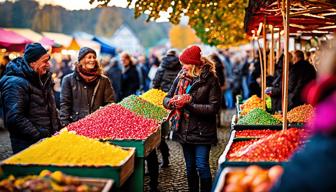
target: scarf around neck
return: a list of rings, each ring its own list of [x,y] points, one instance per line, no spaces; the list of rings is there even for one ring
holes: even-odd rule
[[[98,65],[95,66],[95,68],[91,69],[88,70],[83,68],[82,65],[78,65],[76,68],[76,70],[80,76],[85,82],[89,83],[95,81],[100,75]]]

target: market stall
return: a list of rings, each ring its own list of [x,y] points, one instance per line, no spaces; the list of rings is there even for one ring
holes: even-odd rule
[[[278,1],[272,0],[268,1],[250,0],[248,8],[246,9],[245,26],[246,32],[253,35],[253,39],[258,39],[263,31],[262,36],[264,40],[264,54],[260,56],[262,71],[261,75],[262,83],[262,99],[254,96],[244,103],[238,103],[238,108],[237,113],[232,120],[232,129],[229,142],[219,160],[219,169],[214,186],[214,191],[229,191],[234,188],[230,184],[234,177],[228,176],[228,173],[233,171],[231,167],[245,167],[253,165],[258,165],[262,167],[268,168],[275,165],[280,165],[284,162],[288,161],[289,157],[300,147],[307,138],[307,134],[302,127],[312,116],[314,108],[309,105],[298,106],[287,113],[288,97],[288,66],[289,62],[288,49],[288,43],[289,35],[294,33],[299,34],[326,34],[335,30],[335,5],[327,1],[318,2],[312,1],[290,1],[286,0]],[[283,100],[282,114],[278,114],[272,115],[267,112],[266,102],[267,98],[264,94],[266,71],[271,68],[272,62],[268,63],[266,59],[266,33],[269,25],[271,29],[271,33],[274,33],[273,28],[284,29],[284,50],[285,56],[283,80]],[[244,178],[244,168],[240,168],[240,179]],[[262,182],[254,185],[253,191],[259,186],[261,187]],[[267,191],[271,188],[269,184],[264,184],[269,186],[263,190]],[[249,189],[235,188],[236,189],[248,190]],[[261,53],[260,45],[259,47],[259,53]]]
[[[134,95],[131,95],[123,100],[118,104],[112,104],[100,109],[84,118],[67,126],[69,130],[74,131],[78,134],[97,139],[125,147],[136,147],[135,158],[135,169],[133,174],[127,182],[122,190],[131,191],[138,190],[142,191],[144,186],[144,171],[145,165],[144,161],[146,156],[159,145],[161,137],[161,123],[168,114],[168,112],[163,108]],[[153,102],[156,100],[162,100],[164,95],[157,92],[152,93],[154,94],[144,97]],[[161,95],[156,95],[158,93]]]
[[[34,174],[37,175],[43,170],[60,171],[66,174],[83,177],[113,179],[114,190],[119,191],[143,191],[144,185],[144,173],[145,165],[144,161],[146,156],[159,145],[161,137],[161,124],[168,114],[167,110],[163,108],[162,103],[166,93],[153,89],[145,93],[140,97],[133,95],[126,98],[118,104],[110,104],[79,120],[70,124],[59,133],[50,138],[45,139],[31,146],[25,150],[3,161],[1,165],[3,172],[2,179],[12,174],[16,177],[30,175]]]

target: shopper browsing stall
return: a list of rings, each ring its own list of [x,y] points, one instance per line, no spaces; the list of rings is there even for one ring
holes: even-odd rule
[[[76,68],[74,72],[64,77],[62,84],[61,94],[60,115],[61,123],[63,127],[82,118],[98,109],[102,106],[114,102],[114,91],[110,82],[108,78],[103,75],[103,71],[99,65],[96,58],[96,53],[92,48],[84,47],[80,49],[78,57],[78,63],[76,64]]]
[[[205,57],[201,57],[201,49],[195,45],[189,47],[183,51],[179,58],[183,65],[183,69],[174,82],[169,92],[164,100],[164,106],[172,111],[170,118],[174,132],[174,138],[181,143],[186,163],[189,191],[199,191],[199,178],[201,191],[211,191],[212,180],[209,163],[209,157],[211,145],[217,143],[216,116],[220,107],[220,87],[216,76],[215,68],[215,64]]]
[[[288,106],[289,110],[301,105],[305,103],[302,99],[302,93],[303,89],[308,83],[316,78],[316,71],[314,67],[309,62],[304,60],[304,54],[301,50],[296,50],[293,54],[293,66],[291,66],[289,74],[288,89],[288,101],[289,99]]]

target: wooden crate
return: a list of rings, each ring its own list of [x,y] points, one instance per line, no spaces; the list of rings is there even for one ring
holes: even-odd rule
[[[119,139],[113,140],[106,140],[109,142],[116,145],[124,147],[132,147],[136,148],[136,157],[144,157],[148,156],[149,153],[157,147],[158,147],[161,141],[161,131],[159,127],[156,132],[155,132],[146,139],[144,140],[135,140],[131,139],[125,140],[117,140]]]
[[[123,149],[131,151],[130,155],[118,166],[78,166],[74,165],[64,166],[49,164],[50,165],[30,164],[7,164],[2,162],[0,165],[3,171],[3,176],[7,177],[12,174],[17,177],[20,176],[33,175],[33,174],[37,175],[43,170],[60,171],[66,174],[71,175],[82,177],[99,178],[104,178],[113,179],[117,188],[124,184],[126,180],[130,177],[134,170],[135,150],[134,148],[125,148]]]

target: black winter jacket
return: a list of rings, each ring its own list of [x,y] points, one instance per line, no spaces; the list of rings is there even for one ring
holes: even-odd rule
[[[74,122],[84,117],[98,109],[100,107],[115,101],[114,96],[115,96],[114,91],[110,82],[108,78],[102,75],[95,81],[91,83],[85,83],[83,79],[79,75],[76,71],[64,77],[62,84],[61,94],[60,115],[61,122],[62,126],[65,126],[72,122]]]
[[[173,55],[168,55],[162,58],[162,62],[153,80],[153,88],[160,89],[164,91],[164,92],[168,92],[170,89],[177,75],[181,69],[182,67],[177,56]]]
[[[289,75],[288,87],[288,91],[289,107],[288,105],[289,110],[297,106],[304,104],[304,102],[302,99],[302,92],[304,88],[308,83],[316,78],[316,71],[314,67],[309,62],[302,60],[295,64],[291,67]]]
[[[112,86],[115,92],[115,100],[116,102],[120,101],[121,97],[121,85],[122,75],[122,71],[117,62],[116,64],[112,65],[105,73],[107,77],[108,77],[112,84]]]
[[[195,79],[192,84],[189,93],[192,97],[192,101],[183,108],[183,112],[189,113],[189,118],[187,119],[182,118],[181,125],[178,130],[174,135],[177,141],[183,144],[185,143],[194,144],[216,144],[217,142],[216,115],[220,108],[221,95],[219,82],[216,76],[209,71],[209,66],[204,66],[200,76]],[[164,100],[164,106],[169,109],[168,102],[173,96],[179,80],[179,77],[177,77],[174,82],[170,90]]]
[[[50,72],[43,77],[41,79],[38,74],[20,57],[10,62],[7,66],[3,76],[0,81],[1,101],[3,105],[4,119],[5,127],[9,130],[14,153],[15,153],[31,145],[40,139],[50,136],[60,129],[60,125],[57,112],[56,107],[53,89],[53,83]]]
[[[272,92],[271,99],[272,105],[272,109],[271,111],[273,115],[275,112],[282,111],[282,70],[283,72],[282,68],[284,59],[284,55],[282,54],[279,59],[279,60],[275,66],[275,70],[274,79],[272,82]]]
[[[136,66],[132,65],[122,74],[122,90],[121,88],[122,95],[122,99],[128,96],[136,93],[136,92],[140,87],[140,81],[138,72],[136,68]]]

